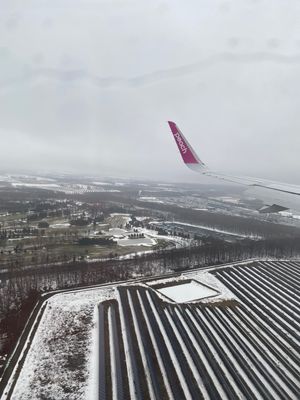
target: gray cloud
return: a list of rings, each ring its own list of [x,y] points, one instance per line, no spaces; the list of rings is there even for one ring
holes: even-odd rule
[[[300,62],[299,44],[300,40],[300,2],[291,0],[288,7],[281,0],[253,2],[246,0],[238,2],[211,0],[192,0],[187,5],[178,0],[152,1],[51,0],[43,2],[32,0],[22,7],[19,2],[4,0],[0,20],[0,168],[54,169],[167,179],[195,180],[199,178],[182,165],[166,123],[168,119],[175,119],[205,162],[213,168],[295,182],[299,181],[300,122],[299,118]]]
[[[266,52],[248,53],[243,54],[230,52],[224,52],[226,53],[214,54],[196,63],[184,65],[163,70],[159,70],[146,74],[139,75],[131,78],[121,77],[103,77],[91,74],[88,70],[78,69],[68,69],[40,68],[28,67],[26,71],[21,72],[19,76],[0,82],[0,87],[5,89],[13,86],[17,86],[21,84],[30,84],[41,78],[51,79],[63,83],[71,83],[81,81],[89,83],[99,88],[130,87],[138,87],[150,84],[154,84],[159,81],[173,79],[183,77],[190,74],[194,74],[198,72],[203,68],[208,68],[217,64],[223,63],[236,64],[269,63],[283,65],[295,65],[300,64],[300,54],[294,54],[290,55],[277,53]]]

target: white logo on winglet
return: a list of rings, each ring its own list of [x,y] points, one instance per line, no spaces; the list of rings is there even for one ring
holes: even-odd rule
[[[175,137],[179,147],[180,147],[181,150],[183,154],[186,154],[187,150],[187,148],[184,143],[183,140],[178,132],[177,131],[174,135],[174,137]]]

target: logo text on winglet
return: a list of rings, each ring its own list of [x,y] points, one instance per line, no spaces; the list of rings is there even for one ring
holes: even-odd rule
[[[184,143],[183,140],[178,132],[177,131],[174,135],[175,138],[183,154],[186,154],[187,150],[187,148]]]

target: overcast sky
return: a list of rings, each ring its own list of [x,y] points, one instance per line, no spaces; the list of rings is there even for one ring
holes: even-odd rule
[[[170,119],[176,122],[205,163],[214,169],[292,182],[300,184],[300,0],[244,0],[226,1],[216,0],[162,1],[150,0],[0,0],[0,169],[57,170],[129,177],[192,181],[200,178],[182,165],[166,122]]]

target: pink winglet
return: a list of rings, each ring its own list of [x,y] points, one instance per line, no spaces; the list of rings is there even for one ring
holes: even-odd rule
[[[172,132],[177,145],[182,157],[185,164],[204,164],[199,160],[197,159],[189,145],[177,126],[174,122],[170,121],[168,121],[168,123]]]

